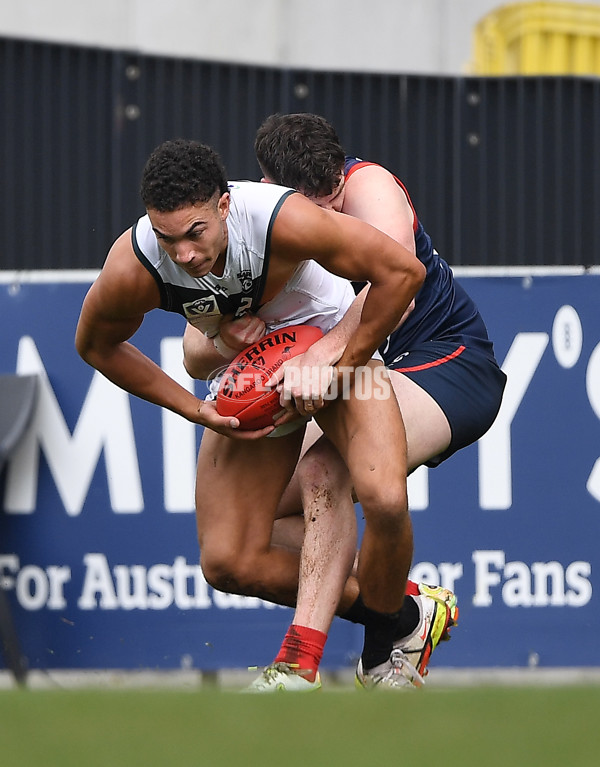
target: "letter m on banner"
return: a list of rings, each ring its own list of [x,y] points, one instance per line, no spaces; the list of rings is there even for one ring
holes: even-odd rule
[[[33,339],[26,336],[20,339],[17,361],[17,374],[39,376],[37,404],[30,427],[12,456],[7,468],[4,504],[5,513],[28,514],[35,510],[37,498],[40,450],[44,455],[66,511],[72,517],[81,513],[100,455],[104,451],[110,499],[113,511],[117,513],[140,513],[144,506],[139,467],[128,395],[98,373],[94,375],[73,434],[70,433]]]

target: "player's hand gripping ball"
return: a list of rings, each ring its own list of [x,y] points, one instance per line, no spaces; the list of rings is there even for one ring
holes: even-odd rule
[[[217,394],[216,401],[217,412],[222,416],[235,417],[240,421],[240,430],[256,430],[273,424],[273,416],[281,410],[280,395],[276,388],[267,387],[265,384],[286,361],[305,352],[311,345],[324,335],[318,327],[306,325],[294,325],[271,332],[236,356],[223,375]]]

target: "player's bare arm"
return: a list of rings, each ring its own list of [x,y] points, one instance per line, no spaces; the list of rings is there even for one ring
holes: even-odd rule
[[[361,321],[339,361],[340,365],[354,367],[366,364],[378,347],[398,323],[423,282],[425,275],[425,268],[406,248],[370,225],[346,215],[320,209],[300,195],[292,195],[284,203],[274,223],[272,239],[272,256],[269,279],[275,263],[295,265],[310,256],[331,272],[355,281],[367,281],[371,284],[362,309]],[[279,272],[286,274],[284,265]],[[278,275],[276,270],[274,274],[275,281]]]
[[[203,332],[188,323],[185,329],[183,339],[183,363],[187,373],[193,378],[201,380],[209,380],[216,370],[228,364],[228,360],[217,352],[213,343]]]
[[[119,387],[140,398],[168,409],[191,421],[228,435],[248,439],[264,435],[253,432],[237,433],[238,419],[231,421],[218,415],[214,403],[207,403],[197,398],[171,378],[154,362],[128,341],[142,324],[145,314],[161,305],[158,289],[152,277],[136,258],[131,245],[131,230],[119,237],[111,249],[103,269],[84,300],[76,332],[75,346],[82,358]]]
[[[235,319],[232,314],[224,316],[219,326],[219,333],[213,338],[209,338],[198,329],[188,323],[183,336],[184,364],[186,370],[191,377],[203,380],[210,380],[242,351],[262,338],[266,332],[266,324],[256,315],[249,313]]]
[[[358,295],[341,320],[311,348],[312,355],[316,360],[317,354],[324,365],[335,365],[339,360],[350,339],[353,335],[361,320],[362,309],[370,286],[366,286]],[[395,329],[403,323],[414,308],[415,302],[413,298]]]
[[[416,252],[413,227],[415,215],[405,193],[388,170],[378,165],[368,165],[356,170],[346,182],[343,212],[365,221],[394,239],[401,244],[416,257]]]
[[[413,231],[414,213],[404,192],[390,172],[381,166],[369,165],[355,171],[346,182],[342,212],[370,224],[394,239],[406,248],[416,258],[414,235]],[[364,288],[344,317],[318,344],[318,350],[327,360],[327,365],[336,363],[359,324],[362,310],[368,288]],[[414,307],[413,298],[394,330],[398,328],[406,319]]]

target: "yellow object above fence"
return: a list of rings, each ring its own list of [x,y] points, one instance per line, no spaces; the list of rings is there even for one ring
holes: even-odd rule
[[[503,6],[490,13],[476,25],[474,33],[474,58],[471,68],[472,74],[489,75],[600,75],[600,4],[588,4],[565,2],[525,2]]]

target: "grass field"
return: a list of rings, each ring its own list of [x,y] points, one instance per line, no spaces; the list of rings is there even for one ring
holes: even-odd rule
[[[4,767],[128,767],[255,766],[316,767],[335,765],[444,767],[453,765],[495,767],[539,766],[596,767],[600,764],[600,686],[438,688],[402,693],[367,693],[346,689],[303,695],[244,696],[232,691],[155,689],[0,690],[0,764]]]

